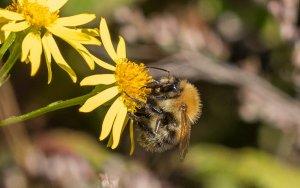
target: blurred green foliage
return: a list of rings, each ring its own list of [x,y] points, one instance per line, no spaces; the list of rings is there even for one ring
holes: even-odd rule
[[[133,0],[83,0],[85,1],[79,0],[69,0],[67,4],[62,9],[63,14],[70,15],[71,15],[75,13],[80,13],[84,12],[89,13],[93,13],[97,15],[98,16],[106,16],[110,14],[117,8],[123,6],[127,6],[133,3],[135,1]]]

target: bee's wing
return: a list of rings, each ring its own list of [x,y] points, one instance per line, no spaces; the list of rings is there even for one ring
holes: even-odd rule
[[[187,116],[186,111],[186,109],[181,109],[181,126],[180,139],[179,148],[180,156],[180,160],[183,161],[188,150],[190,138],[191,128],[191,123]]]

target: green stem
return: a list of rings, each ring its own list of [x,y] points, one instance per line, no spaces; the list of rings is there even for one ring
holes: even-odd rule
[[[57,101],[50,104],[44,107],[33,111],[19,116],[13,116],[6,119],[0,121],[0,126],[6,126],[11,124],[16,123],[30,119],[35,117],[40,116],[46,113],[65,108],[73,106],[82,104],[84,102],[90,97],[96,94],[97,90],[95,88],[91,93],[78,97],[62,101]]]
[[[0,72],[0,86],[5,82],[8,74],[11,69],[16,62],[20,57],[21,53],[21,43],[20,38],[24,37],[22,36],[16,40],[15,43],[15,45],[12,50],[5,64],[1,67]],[[15,42],[8,40],[10,41],[6,42],[4,43],[8,45],[4,47],[10,46],[9,43],[11,42]],[[5,53],[7,49],[5,49],[2,45],[3,49],[4,54]],[[10,38],[9,36],[8,38]]]
[[[2,59],[4,55],[9,48],[13,43],[15,41],[16,35],[15,33],[10,33],[8,37],[5,41],[5,43],[1,46],[0,51],[0,59]]]

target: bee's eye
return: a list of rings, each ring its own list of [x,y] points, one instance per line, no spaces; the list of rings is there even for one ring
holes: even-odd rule
[[[173,90],[173,84],[168,84],[160,89],[162,90],[160,91],[164,92],[168,92]]]
[[[175,91],[179,90],[179,88],[177,84],[173,84],[173,88]]]

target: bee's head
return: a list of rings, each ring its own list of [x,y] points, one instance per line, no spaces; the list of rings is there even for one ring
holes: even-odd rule
[[[159,80],[160,86],[161,84],[160,91],[161,92],[180,92],[180,81],[179,79],[175,77],[170,75],[171,76],[163,77]]]
[[[161,99],[173,98],[179,95],[181,91],[182,87],[181,89],[180,81],[179,79],[172,75],[171,75],[169,71],[161,68],[153,67],[146,67],[149,68],[155,69],[163,71],[167,73],[167,76],[160,77],[159,79],[155,80],[151,83],[146,86],[144,86],[152,89],[152,96],[150,96],[150,98]]]

